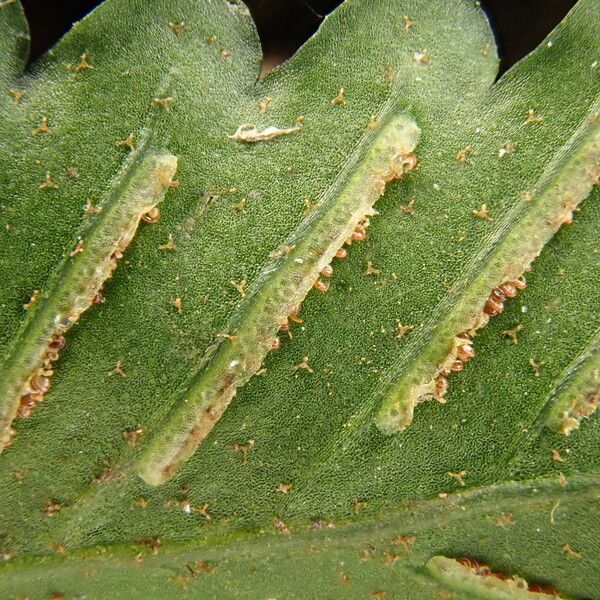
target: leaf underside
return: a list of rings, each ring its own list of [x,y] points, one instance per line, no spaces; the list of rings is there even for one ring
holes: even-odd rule
[[[482,10],[471,1],[346,0],[292,59],[257,82],[261,49],[246,7],[234,0],[107,0],[26,72],[27,29],[19,2],[0,2],[0,343],[1,477],[0,512],[0,597],[73,597],[416,598],[543,598],[548,589],[564,598],[599,598],[598,412],[600,321],[599,299],[600,149],[600,3],[582,0],[541,46],[495,83],[497,63],[493,38]],[[39,367],[53,372],[27,418],[15,417],[24,384]],[[56,332],[54,318],[84,303],[51,366],[39,365]],[[202,422],[216,389],[224,400],[197,448],[182,431]],[[528,284],[495,315],[488,302],[495,289],[523,280]],[[170,471],[156,465],[169,454],[182,457]],[[392,126],[412,124],[410,144]],[[246,361],[242,375],[232,376],[234,360]],[[466,343],[476,355],[460,361]],[[135,198],[155,199],[139,207]]]

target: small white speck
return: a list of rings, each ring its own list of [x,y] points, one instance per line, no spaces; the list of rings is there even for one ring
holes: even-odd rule
[[[475,130],[475,133],[480,134],[482,132],[482,128],[481,127],[477,127]]]
[[[521,308],[521,312],[523,313],[527,313],[528,311],[528,307],[526,306],[522,306]]]
[[[600,64],[598,60],[594,61],[591,65],[591,68],[595,69],[596,68],[597,68],[599,64]]]
[[[549,40],[546,44],[547,47],[549,48],[553,46],[555,42],[553,41],[555,40]]]
[[[300,258],[296,258],[295,261],[295,262],[299,264],[303,264],[304,260]]]
[[[435,191],[439,191],[441,189],[439,184],[435,183],[433,184],[433,188]]]

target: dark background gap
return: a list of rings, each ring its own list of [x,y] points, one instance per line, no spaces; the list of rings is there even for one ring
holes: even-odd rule
[[[488,15],[495,33],[501,58],[500,74],[505,71],[521,58],[536,47],[576,2],[576,0],[483,0],[482,4]],[[343,0],[245,0],[255,20],[263,48],[266,69],[271,68],[291,56],[317,29],[323,16],[340,4]],[[29,22],[32,37],[30,62],[34,61],[53,45],[71,26],[73,22],[79,20],[102,1],[99,0],[21,0]]]

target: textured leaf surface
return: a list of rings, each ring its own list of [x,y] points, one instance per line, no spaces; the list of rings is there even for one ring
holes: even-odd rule
[[[0,257],[1,404],[4,414],[18,399],[6,392],[16,355],[32,356],[23,323],[45,324],[40,303],[60,300],[51,291],[62,263],[86,257],[86,233],[104,215],[95,208],[127,205],[129,196],[118,179],[141,146],[177,158],[177,183],[166,191],[157,224],[141,224],[102,292],[105,301],[92,305],[66,334],[49,391],[27,419],[14,419],[15,437],[0,455],[0,547],[5,553],[0,589],[4,596],[173,597],[370,597],[484,596],[477,578],[467,591],[436,569],[443,559],[469,558],[502,573],[556,589],[564,597],[598,598],[598,416],[592,412],[568,438],[557,430],[583,379],[585,400],[594,392],[599,333],[598,189],[591,190],[600,170],[600,41],[596,29],[600,6],[595,0],[582,0],[544,44],[497,82],[494,43],[481,9],[469,2],[346,0],[296,56],[259,82],[260,47],[246,8],[232,0],[189,1],[107,0],[27,73],[22,73],[26,27],[17,2],[0,4],[0,146],[3,224]],[[276,278],[312,256],[305,247],[353,224],[346,199],[366,195],[372,171],[389,167],[375,150],[387,125],[397,119],[418,126],[417,167],[386,186],[363,242],[351,243],[346,259],[335,259],[329,292],[309,291],[278,350],[265,353],[253,336],[265,326],[264,343],[274,344],[273,316],[295,292],[279,299]],[[201,405],[207,377],[227,376],[229,348],[244,340],[240,357],[252,364],[227,410],[192,455],[162,485],[149,486],[137,474],[149,451],[158,457],[174,448],[168,432]],[[458,335],[478,327],[487,298],[498,285],[515,279],[549,240],[527,277],[528,287],[478,331],[473,343],[476,356],[448,378],[447,403],[423,402],[414,389],[435,380]],[[230,138],[244,125],[293,132],[250,143]],[[131,180],[138,191],[149,181],[141,170]],[[559,227],[582,202],[573,224]],[[268,299],[276,312],[254,310]]]

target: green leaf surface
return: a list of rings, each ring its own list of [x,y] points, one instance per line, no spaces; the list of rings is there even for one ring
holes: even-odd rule
[[[598,397],[599,306],[600,140],[600,3],[582,0],[541,46],[494,84],[498,63],[490,27],[477,3],[460,0],[346,0],[293,58],[259,81],[260,45],[246,7],[234,0],[106,0],[40,61],[24,72],[26,25],[18,2],[0,2],[0,236],[0,444],[1,597],[172,598],[538,598],[551,589],[564,598],[599,598]],[[495,316],[490,295],[531,268],[526,287]],[[22,394],[40,399],[24,419]],[[357,230],[346,257],[331,259]],[[44,358],[52,361],[30,382]]]

